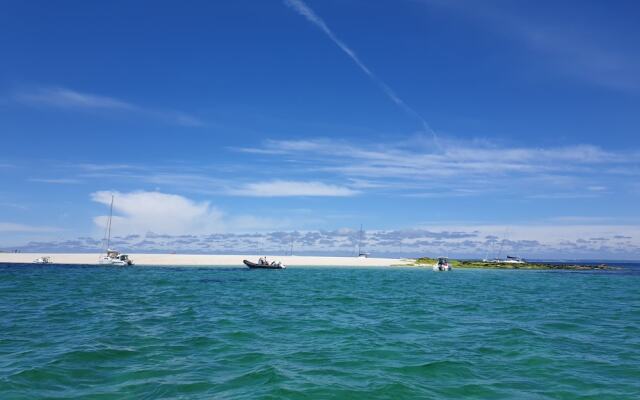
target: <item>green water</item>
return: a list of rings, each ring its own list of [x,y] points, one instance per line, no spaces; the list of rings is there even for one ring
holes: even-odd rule
[[[213,398],[222,399],[290,398],[295,399],[447,399],[640,399],[640,273],[571,273],[536,271],[457,270],[447,274],[421,269],[290,269],[282,271],[251,271],[239,268],[134,268],[0,266],[0,399],[76,398],[97,399]]]

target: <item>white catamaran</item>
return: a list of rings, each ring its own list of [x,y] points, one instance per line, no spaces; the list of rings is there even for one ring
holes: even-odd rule
[[[134,264],[129,258],[127,254],[121,254],[117,251],[110,248],[110,241],[111,229],[113,210],[113,206],[114,196],[112,195],[110,207],[110,213],[107,226],[107,229],[105,233],[106,249],[106,254],[100,257],[98,263],[102,265],[127,266]]]

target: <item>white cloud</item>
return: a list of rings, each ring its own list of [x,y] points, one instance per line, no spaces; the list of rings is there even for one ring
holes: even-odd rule
[[[113,192],[114,198],[114,216],[112,224],[113,233],[142,233],[151,232],[169,234],[188,234],[216,232],[224,230],[223,213],[206,202],[195,202],[182,196],[157,192],[149,192],[140,191],[128,193]],[[105,205],[110,205],[112,192],[100,191],[91,195],[92,200]],[[109,216],[99,216],[94,218],[95,224],[104,229]]]
[[[275,218],[247,215],[227,215],[206,201],[197,202],[180,195],[157,192],[139,191],[126,193],[105,191],[99,191],[91,194],[92,200],[108,207],[111,202],[111,196],[114,195],[114,214],[112,222],[112,236],[120,235],[152,233],[174,235],[194,235],[216,233],[231,231],[237,232],[248,231],[262,231],[266,229],[281,229],[290,228],[294,222],[287,218]],[[95,216],[93,220],[97,227],[103,230],[107,227],[108,215]]]
[[[242,196],[263,197],[311,196],[336,197],[355,196],[359,192],[347,187],[327,184],[320,182],[311,181],[307,182],[278,180],[273,181],[250,183],[238,188],[229,190],[229,194]]]

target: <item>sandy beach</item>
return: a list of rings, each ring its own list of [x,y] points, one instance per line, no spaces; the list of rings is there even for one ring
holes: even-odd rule
[[[259,255],[207,255],[173,254],[129,254],[135,265],[142,266],[243,266],[243,259],[257,261]],[[402,259],[382,258],[336,257],[306,256],[266,256],[271,261],[280,261],[288,267],[304,266],[308,267],[312,266],[317,267],[329,266],[336,267],[382,267],[396,265],[410,265],[411,260]],[[53,264],[97,265],[100,254],[96,253],[59,254],[51,253],[0,253],[0,263],[32,263],[36,258],[49,256]]]

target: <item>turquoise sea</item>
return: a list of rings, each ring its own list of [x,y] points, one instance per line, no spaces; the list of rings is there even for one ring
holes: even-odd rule
[[[589,272],[462,270],[440,273],[414,268],[390,269],[292,268],[286,270],[253,271],[243,268],[184,268],[138,267],[128,268],[0,265],[0,399],[309,399],[640,399],[640,267],[631,265],[614,272]]]

